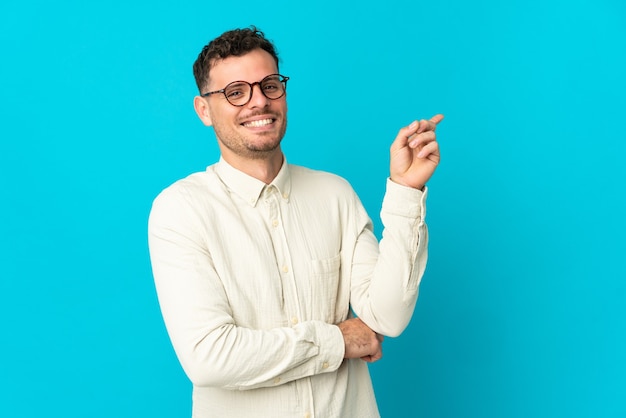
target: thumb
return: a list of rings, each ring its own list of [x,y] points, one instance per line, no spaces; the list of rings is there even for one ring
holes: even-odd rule
[[[392,152],[401,148],[407,146],[408,140],[411,135],[415,134],[420,124],[417,121],[413,121],[411,124],[400,129],[397,136],[393,142],[391,148]]]

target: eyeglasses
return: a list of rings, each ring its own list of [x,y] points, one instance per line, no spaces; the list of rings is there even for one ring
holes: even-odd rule
[[[244,106],[251,100],[254,86],[258,84],[262,93],[267,99],[275,100],[283,97],[286,91],[286,84],[290,77],[283,76],[279,74],[272,74],[267,76],[260,81],[252,83],[244,81],[235,81],[228,84],[224,89],[208,92],[200,95],[203,97],[207,97],[212,94],[223,93],[228,102],[232,105],[237,106]]]

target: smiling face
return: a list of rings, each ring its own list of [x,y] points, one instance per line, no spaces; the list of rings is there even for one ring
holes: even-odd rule
[[[195,111],[206,126],[213,126],[223,156],[226,160],[239,159],[267,159],[281,157],[280,143],[286,131],[287,119],[286,93],[282,98],[270,100],[262,94],[258,84],[253,87],[252,97],[245,106],[233,106],[226,99],[224,94],[218,93],[206,97],[196,96],[194,102]],[[241,56],[231,56],[216,62],[210,70],[209,84],[206,91],[213,91],[222,89],[233,81],[245,81],[251,84],[262,80],[267,76],[278,72],[275,60],[269,53],[261,49],[256,49]]]

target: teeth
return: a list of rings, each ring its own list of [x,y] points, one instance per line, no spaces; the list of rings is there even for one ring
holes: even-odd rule
[[[260,120],[252,121],[244,123],[244,126],[247,127],[260,127],[268,125],[272,123],[273,121],[273,119],[262,119],[264,120]]]

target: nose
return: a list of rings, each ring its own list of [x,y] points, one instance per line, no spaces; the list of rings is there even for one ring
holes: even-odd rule
[[[248,107],[266,107],[270,99],[265,96],[262,91],[261,86],[259,83],[252,84],[251,97],[248,103]]]

